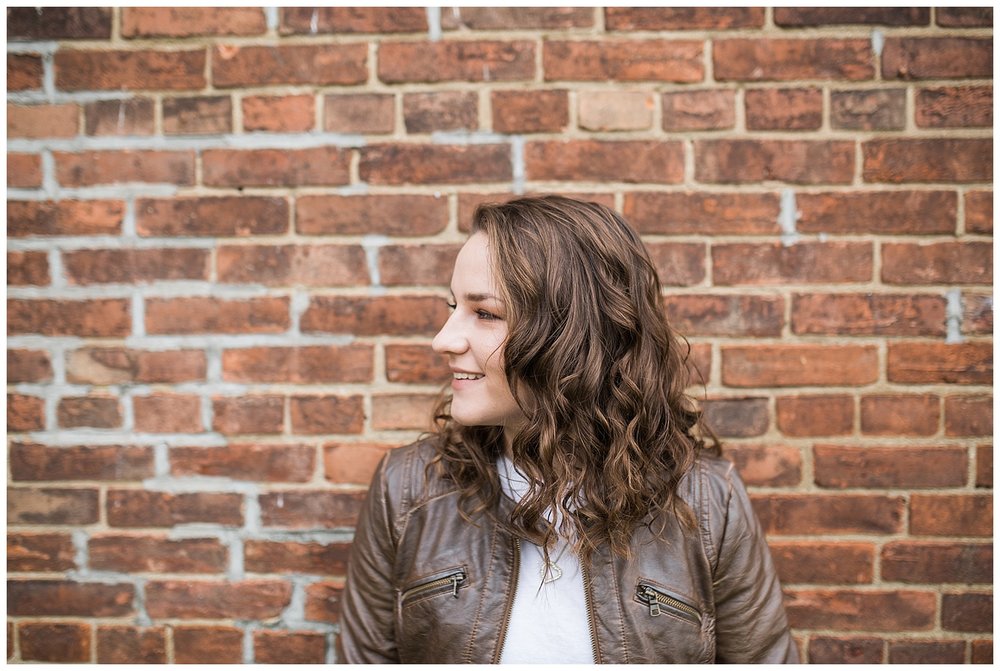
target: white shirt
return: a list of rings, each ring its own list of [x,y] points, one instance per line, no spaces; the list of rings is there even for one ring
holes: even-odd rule
[[[579,558],[562,538],[553,549],[549,557],[563,572],[558,579],[542,584],[543,559],[542,548],[522,538],[520,542],[520,564],[513,604],[500,658],[500,664],[530,664],[561,663],[594,664],[583,579]],[[503,493],[515,501],[519,501],[529,489],[527,480],[506,457],[501,457],[497,463]]]

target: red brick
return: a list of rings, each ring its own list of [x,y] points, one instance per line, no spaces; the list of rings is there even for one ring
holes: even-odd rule
[[[210,297],[147,299],[146,304],[145,324],[148,334],[212,333],[282,333],[290,326],[289,301],[288,297],[265,297],[242,300],[219,299]]]
[[[845,395],[810,395],[806,396],[785,396],[776,398],[776,423],[779,430],[787,436],[802,437],[846,435],[853,432],[855,415],[853,398]]]
[[[118,397],[102,395],[95,395],[86,397],[65,397],[60,399],[57,411],[59,428],[91,427],[96,428],[116,428],[122,426],[121,404]]]
[[[788,27],[865,24],[870,25],[903,26],[927,26],[930,21],[930,9],[925,7],[901,8],[897,7],[887,8],[865,7],[775,7],[773,20],[777,26]]]
[[[936,595],[930,592],[910,591],[797,590],[786,596],[785,606],[790,626],[797,629],[827,629],[847,631],[884,632],[928,631],[934,628],[936,609]]]
[[[756,514],[765,532],[770,535],[868,534],[881,536],[903,531],[903,518],[906,502],[902,496],[861,495],[833,495],[809,493],[783,495],[773,494],[752,498]]]
[[[71,536],[67,533],[8,533],[7,538],[7,572],[62,572],[76,568],[75,556],[76,552]]]
[[[111,384],[184,382],[203,381],[206,376],[206,356],[203,350],[140,351],[118,347],[86,347],[69,352],[66,359],[66,378],[71,383],[107,385]]]
[[[165,580],[154,580],[146,584],[146,610],[152,619],[217,619],[266,620],[278,617],[291,600],[292,585],[286,581],[266,580],[246,580],[238,582],[220,582]]]
[[[9,447],[9,465],[12,479],[17,481],[80,480],[140,480],[154,476],[152,448],[139,446],[100,445],[96,446],[65,446],[51,447],[39,444],[12,442]]]
[[[884,644],[881,639],[864,637],[846,637],[812,636],[809,641],[808,650],[808,662],[812,664],[878,664],[883,662],[883,654]]]
[[[371,382],[373,375],[373,349],[371,345],[355,344],[339,346],[261,347],[225,350],[222,357],[223,380],[230,382],[274,382],[297,384]]]
[[[755,38],[723,39],[713,41],[713,66],[714,76],[717,81],[776,81],[806,79],[845,80],[865,80],[874,78],[874,66],[871,45],[869,39],[765,39]]]
[[[906,124],[906,89],[898,89],[874,89],[831,91],[830,98],[830,122],[832,128],[854,130],[903,130]]]
[[[392,133],[395,126],[395,107],[393,94],[355,94],[327,95],[324,99],[324,129],[331,132],[377,134]]]
[[[61,104],[42,104],[27,106],[7,103],[7,138],[70,138],[76,136],[79,132],[80,109],[78,105],[69,103]]]
[[[124,38],[179,37],[238,35],[261,35],[268,29],[262,8],[174,7],[170,8],[132,7],[122,9],[121,18],[121,33]]]
[[[201,433],[204,429],[201,417],[201,398],[197,395],[160,393],[147,396],[133,396],[135,430],[140,432],[161,433]]]
[[[493,130],[503,133],[521,133],[558,132],[563,130],[569,123],[568,92],[564,90],[508,90],[506,91],[491,91],[490,96]]]
[[[938,128],[993,127],[992,98],[992,87],[941,87],[920,89],[915,97],[917,127]]]
[[[476,30],[507,30],[530,29],[565,30],[576,28],[591,28],[594,24],[594,12],[592,8],[584,7],[463,7],[443,10],[441,16],[442,27],[446,30],[465,28]]]
[[[92,628],[90,624],[82,623],[28,623],[22,622],[18,625],[18,637],[21,655],[21,660],[39,662],[69,662],[84,663],[93,661],[91,644]]]
[[[912,494],[910,502],[910,534],[916,536],[926,535],[935,536],[972,536],[989,537],[992,532],[992,496],[980,494],[935,495],[931,494]]]
[[[80,583],[63,580],[10,580],[7,585],[8,589],[7,596],[8,616],[72,616],[95,617],[119,617],[133,614],[134,585],[126,583]]]
[[[225,572],[227,565],[227,548],[216,538],[200,538],[172,539],[161,536],[149,536],[106,534],[97,534],[90,538],[87,545],[88,568],[97,570],[132,573],[216,573]]]
[[[694,295],[669,295],[663,298],[668,320],[674,328],[687,336],[720,336],[731,337],[750,336],[755,337],[780,336],[784,322],[784,299],[779,296],[723,295],[698,294]]]
[[[715,398],[702,401],[701,406],[703,413],[703,418],[716,434],[721,437],[746,437],[759,436],[767,431],[769,423],[768,403],[766,398]]]
[[[403,93],[403,121],[407,133],[431,133],[436,131],[475,130],[479,127],[478,115],[478,94],[474,92],[451,91]]]
[[[203,151],[203,181],[206,185],[235,187],[264,186],[344,185],[349,182],[350,151],[333,147],[319,147],[310,149],[290,150],[269,149],[249,150],[214,149]]]
[[[193,197],[170,199],[138,199],[136,207],[137,231],[140,236],[225,237],[232,236],[241,237],[286,233],[289,226],[289,204],[285,197],[268,197],[242,196],[238,197]]]
[[[976,467],[975,484],[977,488],[992,488],[993,478],[993,470],[992,445],[978,445],[976,448]]]
[[[142,528],[147,527],[171,527],[179,524],[206,523],[237,527],[243,524],[242,504],[243,498],[242,494],[201,492],[175,494],[138,490],[122,490],[110,489],[107,494],[107,520],[110,527]]]
[[[822,445],[814,445],[815,480],[818,486],[836,488],[848,488],[861,487],[874,489],[917,488],[932,488],[964,485],[967,479],[968,459],[965,448],[935,447],[893,447]]]
[[[347,333],[359,336],[370,335],[434,335],[448,318],[449,312],[445,302],[438,297],[426,296],[384,296],[371,298],[347,296],[312,296],[309,307],[301,318],[301,330],[307,333]]]
[[[239,434],[275,434],[282,433],[284,424],[284,397],[273,395],[252,396],[243,395],[235,397],[213,397],[213,413],[212,430],[228,435]]]
[[[259,444],[255,443],[239,444],[230,444],[220,447],[170,447],[171,474],[179,476],[207,476],[259,482],[306,482],[310,480],[315,469],[316,447],[305,445],[283,444]]]
[[[455,184],[509,181],[512,177],[512,165],[509,145],[504,144],[466,145],[451,145],[382,144],[365,146],[360,150],[361,156],[359,171],[362,181],[375,185],[433,184]]]
[[[629,192],[625,194],[623,213],[629,222],[642,234],[687,235],[759,235],[781,233],[777,221],[779,210],[779,201],[776,194],[732,193],[714,193],[685,191],[664,193],[656,192]]]
[[[861,430],[863,434],[897,436],[895,435],[926,436],[936,434],[939,428],[941,411],[940,398],[935,395],[867,395],[861,398]]]
[[[942,37],[891,37],[886,39],[882,55],[882,75],[884,79],[935,79],[992,78],[992,38]]]
[[[430,343],[422,344],[408,344],[385,344],[384,349],[386,380],[390,382],[413,384],[442,384],[450,380],[451,374],[444,357],[434,352],[430,347]]]
[[[966,191],[965,196],[965,232],[974,233],[993,234],[993,196],[992,191]]]
[[[993,11],[992,7],[937,7],[935,13],[937,25],[947,27],[993,27]]]
[[[987,436],[992,435],[993,420],[993,399],[991,395],[983,396],[949,396],[945,398],[945,434],[949,436]]]
[[[701,182],[718,183],[746,183],[777,181],[800,184],[849,183],[853,180],[855,158],[854,143],[845,141],[761,140],[740,139],[736,140],[695,140],[694,145],[696,179]]]
[[[450,281],[455,259],[462,245],[456,244],[447,245],[395,245],[380,247],[378,261],[381,284],[388,286],[402,285],[409,286],[434,286],[447,287]]]
[[[372,396],[372,429],[377,430],[405,430],[409,429],[430,430],[431,426],[433,410],[438,400],[437,395],[421,394],[383,394]]]
[[[302,95],[276,96],[247,96],[242,99],[242,109],[243,127],[245,131],[301,132],[309,131],[315,127],[315,99],[314,95]]]
[[[325,634],[321,632],[302,631],[304,632],[258,630],[253,633],[254,659],[256,663],[274,664],[283,663],[307,664],[314,663],[324,663],[326,652]]]
[[[320,622],[335,623],[340,621],[341,602],[344,585],[343,581],[333,580],[314,583],[306,587],[306,593],[305,616],[307,620]]]
[[[146,664],[167,663],[165,627],[144,628],[125,626],[99,626],[97,634],[97,662],[103,664],[136,663]]]
[[[950,234],[956,231],[957,197],[954,191],[920,191],[845,192],[805,193],[796,195],[796,206],[799,215],[795,230],[804,233],[823,233],[840,234],[861,233],[907,235]]]
[[[662,118],[662,129],[669,132],[676,131],[711,130],[732,129],[735,124],[735,91],[728,89],[720,90],[701,90],[668,92],[661,94]]]
[[[957,344],[910,342],[890,343],[888,347],[887,374],[889,382],[917,384],[928,383],[977,384],[987,385],[992,384],[992,348],[990,343],[976,342]]]
[[[980,335],[989,335],[993,333],[993,300],[992,295],[974,294],[965,293],[962,297],[963,316],[961,330],[963,334]]]
[[[874,574],[875,546],[871,543],[849,542],[830,542],[820,543],[812,541],[809,542],[784,542],[770,543],[770,549],[779,577],[783,584],[863,584],[872,582]]]
[[[818,130],[823,122],[823,91],[818,88],[794,88],[792,89],[749,89],[744,93],[745,109],[745,122],[747,130]]]
[[[38,8],[22,7],[7,9],[7,35],[9,40],[31,40],[106,39],[111,37],[112,12],[110,8],[87,7],[83,8],[59,7]]]
[[[444,229],[448,222],[448,203],[446,198],[429,195],[379,195],[375,196],[301,196],[296,199],[296,232],[303,235],[351,235],[378,234],[394,236],[419,236],[432,235]]]
[[[293,396],[290,402],[290,413],[292,433],[309,435],[326,434],[358,434],[364,430],[364,410],[361,396],[327,396]]]
[[[648,81],[690,83],[703,81],[705,76],[703,50],[704,42],[694,40],[671,40],[649,39],[645,40],[571,41],[547,40],[543,42],[543,67],[545,80],[596,81]]]
[[[17,91],[42,88],[43,67],[41,55],[28,53],[22,54],[8,54],[7,56],[7,83],[8,91]]]
[[[909,583],[992,583],[993,549],[991,544],[977,543],[956,543],[913,541],[895,541],[886,544],[881,551],[882,580]]]
[[[424,32],[428,30],[426,10],[419,7],[312,7],[299,8],[281,7],[279,34],[334,34]]]
[[[725,456],[734,463],[745,483],[751,486],[766,486],[771,487],[800,485],[802,478],[802,456],[799,448],[785,445],[739,443],[725,445]]]
[[[379,462],[389,447],[385,445],[381,445],[350,443],[331,443],[323,446],[324,476],[327,481],[338,484],[355,484],[366,485],[370,483]]]
[[[992,179],[992,141],[987,139],[960,138],[906,139],[871,140],[861,143],[864,158],[863,177],[866,182],[900,183],[909,182],[969,182],[988,181]]]
[[[764,8],[742,7],[721,8],[717,7],[634,8],[624,7],[608,7],[604,9],[606,29],[610,31],[633,31],[718,30],[764,27]]]
[[[20,394],[7,394],[7,426],[9,431],[15,432],[41,430],[45,427],[45,400],[38,397]]]
[[[22,188],[33,188],[42,186],[41,159],[40,155],[12,152],[7,152],[7,187]],[[8,235],[15,234],[11,231],[8,222]],[[14,203],[8,200],[8,208]]]
[[[943,242],[930,244],[908,243],[887,243],[882,246],[883,265],[882,270],[882,281],[889,284],[992,284],[992,242]]]
[[[889,664],[962,664],[965,660],[965,651],[966,645],[964,641],[889,641]]]
[[[173,632],[174,664],[204,664],[206,659],[221,664],[239,664],[243,662],[242,643],[244,635],[241,628],[222,626],[211,626],[177,625],[172,627]]]
[[[216,45],[212,53],[212,81],[215,86],[221,88],[250,87],[272,85],[350,85],[363,83],[368,79],[367,45],[363,43],[349,44],[325,44],[261,46]]]
[[[87,90],[164,90],[203,89],[206,85],[205,75],[206,55],[204,48],[187,50],[156,51],[150,50],[74,50],[60,49],[54,54],[55,83],[58,90],[70,91]]]
[[[233,132],[232,115],[232,102],[229,96],[198,96],[196,97],[172,97],[163,99],[163,132],[167,135],[223,134]]]
[[[128,182],[164,183],[173,186],[193,185],[195,177],[195,157],[193,151],[123,150],[119,151],[89,151],[78,153],[53,152],[57,179],[61,186],[78,187]]]
[[[500,41],[381,42],[379,46],[378,76],[381,81],[389,84],[413,82],[436,82],[451,81],[490,82],[534,79],[535,69],[535,42],[520,40]]]
[[[851,346],[787,344],[783,345],[739,346],[725,346],[721,347],[722,361],[722,382],[728,386],[745,387],[768,386],[863,385],[875,382],[878,375],[878,357],[874,347],[865,345]]]
[[[682,182],[684,178],[683,155],[682,143],[676,141],[654,142],[649,141],[554,140],[541,142],[529,142],[525,149],[526,177],[531,180],[598,181],[669,184]]]
[[[53,376],[51,363],[48,352],[39,350],[13,349],[7,349],[7,384],[22,382],[46,382],[51,381]]]
[[[107,283],[140,284],[174,280],[209,280],[209,251],[202,249],[125,249],[84,250],[64,252],[62,256],[65,274],[69,284],[86,285]]]
[[[941,627],[946,631],[977,632],[992,632],[993,614],[993,594],[969,593],[963,594],[943,594],[941,609]]]
[[[84,105],[85,125],[86,134],[92,136],[106,136],[153,135],[154,131],[155,101],[149,98],[134,98],[130,99],[95,101]]]
[[[873,273],[873,249],[869,242],[851,242],[829,241],[825,242],[802,242],[787,246],[780,243],[761,244],[755,243],[715,244],[712,249],[713,283],[718,286],[761,285],[772,285],[790,283],[845,283],[870,281]]]
[[[9,526],[26,525],[33,527],[40,525],[86,525],[98,522],[98,489],[14,488],[7,488],[7,522]]]
[[[355,525],[359,513],[364,499],[364,492],[351,492],[320,490],[271,492],[259,496],[262,523],[266,527],[274,527],[298,529],[307,529],[311,528],[327,530]]]
[[[346,573],[350,544],[343,542],[322,543],[316,542],[305,542],[249,540],[244,543],[244,568],[253,573],[301,573],[325,576],[332,575],[342,575]]]
[[[800,334],[857,335],[913,335],[944,336],[946,328],[946,301],[942,296],[901,294],[797,294],[793,295],[791,318],[792,333]]]
[[[994,659],[993,654],[993,640],[974,640],[971,644],[972,650],[971,659],[971,663],[976,664],[992,664]],[[988,11],[993,12],[991,7]],[[991,12],[990,16],[993,17]]]
[[[42,286],[50,284],[50,276],[48,260],[48,254],[44,252],[7,252],[7,286]]]
[[[264,284],[270,286],[305,286],[318,287],[363,285],[370,283],[365,250],[359,245],[339,245],[309,244],[305,245],[255,245],[221,246],[217,248],[216,257],[218,281],[226,283]]]
[[[123,201],[104,200],[84,201],[66,200],[68,201],[8,201],[7,206],[7,234],[13,237],[40,235],[115,235],[120,233],[125,209]]]
[[[706,274],[705,266],[706,252],[705,246],[700,243],[687,243],[667,242],[665,243],[650,243],[646,245],[650,256],[662,284],[666,286],[691,286],[699,284],[704,281]]]

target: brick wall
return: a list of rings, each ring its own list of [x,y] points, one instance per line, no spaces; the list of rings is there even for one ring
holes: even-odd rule
[[[7,9],[8,536],[7,657],[14,661],[331,662],[351,529],[372,468],[384,449],[414,439],[447,372],[427,347],[442,319],[450,266],[477,201],[550,190],[599,200],[622,211],[642,231],[662,274],[670,319],[689,337],[708,386],[704,406],[748,483],[786,589],[788,612],[804,658],[812,662],[979,662],[992,660],[992,12],[989,8],[739,9],[48,9]]]

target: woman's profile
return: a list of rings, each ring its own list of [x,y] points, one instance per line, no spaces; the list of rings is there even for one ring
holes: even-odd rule
[[[478,207],[470,236],[457,257],[451,284],[453,313],[434,339],[433,348],[449,360],[452,383],[435,415],[437,431],[412,445],[390,451],[378,466],[358,524],[343,598],[341,656],[346,662],[471,663],[665,663],[798,661],[769,552],[741,481],[687,395],[686,346],[664,320],[658,276],[640,239],[620,215],[600,205],[551,195]]]

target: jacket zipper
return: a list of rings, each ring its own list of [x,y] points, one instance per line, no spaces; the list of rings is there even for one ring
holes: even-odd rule
[[[459,588],[466,579],[466,575],[464,570],[460,570],[422,584],[413,587],[405,591],[401,596],[401,603],[416,595],[429,591],[436,590],[451,583],[452,587],[451,593],[453,597],[457,599],[459,595],[458,592]]]
[[[592,600],[592,587],[589,570],[586,563],[583,559],[582,555],[578,555],[584,587],[584,591],[588,621],[594,663],[597,664],[601,663],[601,656],[597,638],[596,625],[594,614],[594,608]]]
[[[647,584],[640,583],[637,589],[637,595],[640,601],[648,606],[650,617],[658,617],[661,613],[661,606],[682,617],[697,624],[701,625],[701,614],[693,607]]]
[[[499,637],[499,643],[495,651],[492,664],[497,664],[499,663],[506,636],[509,621],[517,588],[519,572],[520,556],[520,542],[519,538],[514,538],[514,551],[511,584],[505,606]]]

